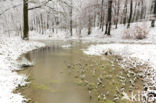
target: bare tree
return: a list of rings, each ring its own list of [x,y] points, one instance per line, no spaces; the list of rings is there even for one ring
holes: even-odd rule
[[[73,35],[73,22],[72,18],[73,14],[73,0],[70,0],[71,4],[70,9],[70,33],[72,37]]]
[[[115,13],[115,27],[117,30],[119,19],[120,7],[120,0],[116,0],[114,1],[115,5],[115,9],[114,7],[115,11],[114,9]]]
[[[111,30],[111,26],[112,14],[112,0],[108,0],[108,7],[107,20],[106,29],[105,34],[110,35],[112,34],[110,34]]]
[[[156,0],[154,0],[153,3],[154,4],[153,7],[154,5],[153,9],[154,7],[153,12],[153,16],[154,14],[153,19],[151,23],[151,27],[155,27],[155,23],[156,13]]]
[[[101,19],[100,17],[101,21],[100,20],[101,24],[100,22],[100,29],[101,27],[103,32],[104,26],[104,0],[102,0],[101,3]]]
[[[29,38],[29,29],[28,16],[28,0],[23,0],[23,38],[24,40],[28,40]]]
[[[133,0],[131,0],[130,5],[130,15],[129,16],[127,28],[131,27],[130,26],[131,21],[132,17],[133,9]]]
[[[127,22],[127,0],[125,1],[124,10],[124,17],[123,22],[125,26]]]

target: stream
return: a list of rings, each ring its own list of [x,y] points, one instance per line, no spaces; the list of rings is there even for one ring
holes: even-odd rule
[[[97,56],[88,56],[83,53],[82,49],[86,49],[90,45],[95,43],[85,43],[85,44],[80,41],[43,41],[48,46],[39,50],[35,50],[24,55],[23,56],[30,60],[34,62],[35,65],[32,67],[28,67],[18,73],[21,74],[25,74],[29,76],[28,81],[31,83],[25,87],[20,88],[19,92],[27,98],[31,100],[27,103],[115,103],[133,103],[126,100],[121,99],[123,95],[122,93],[123,91],[129,95],[133,92],[137,93],[143,89],[143,83],[138,78],[135,82],[135,86],[132,87],[129,81],[135,77],[130,74],[130,77],[126,77],[128,72],[123,70],[118,64],[115,57],[111,56],[103,56],[102,58]],[[63,45],[67,45],[63,47]]]

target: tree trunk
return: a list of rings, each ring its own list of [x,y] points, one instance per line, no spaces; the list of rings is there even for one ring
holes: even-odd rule
[[[110,35],[112,34],[110,34],[111,30],[111,26],[112,14],[112,0],[108,0],[108,14],[107,21],[105,34]]]
[[[117,17],[119,17],[120,5],[120,0],[118,0],[117,7],[117,16],[115,25],[116,25],[115,27],[117,30],[118,26],[119,18]]]
[[[23,0],[23,39],[25,40],[29,40],[29,30],[28,17],[28,0]]]
[[[154,15],[153,19],[151,23],[151,27],[155,27],[155,23],[156,11],[156,0],[154,2],[154,9],[153,13]]]
[[[131,0],[130,7],[130,13],[128,23],[127,28],[131,27],[130,26],[131,21],[132,17],[133,7],[133,0]]]
[[[71,4],[70,13],[70,33],[72,37],[73,35],[73,23],[72,19],[73,11],[73,6],[72,8],[73,4],[73,1],[71,0]]]
[[[91,18],[89,15],[88,22],[88,35],[90,35],[92,30],[91,31],[92,25],[91,21],[92,23]]]
[[[123,24],[126,25],[127,19],[127,0],[125,1],[124,12],[124,17]]]
[[[151,27],[155,27],[155,20],[152,20],[151,25]]]
[[[100,20],[101,18],[100,29],[101,27],[103,32],[104,20],[104,8],[103,10],[104,4],[104,0],[102,0],[101,9],[101,16]]]
[[[136,2],[135,5],[134,12],[133,16],[132,21],[137,21],[138,19],[137,18],[138,14],[137,16],[138,12],[138,2]]]
[[[43,18],[43,14],[41,12],[40,17],[41,29],[40,27],[41,31],[42,36],[44,33],[44,25]]]
[[[106,25],[105,28],[106,26],[105,33],[106,35],[108,32],[108,21]]]

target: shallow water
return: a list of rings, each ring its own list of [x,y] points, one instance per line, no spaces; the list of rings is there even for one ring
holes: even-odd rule
[[[87,89],[79,86],[75,83],[74,82],[74,78],[73,78],[69,75],[67,69],[66,71],[67,64],[71,64],[75,62],[78,58],[79,56],[83,56],[84,54],[80,51],[81,45],[76,43],[76,44],[72,42],[66,44],[68,44],[74,45],[70,48],[62,48],[61,46],[65,44],[67,42],[61,42],[58,41],[54,42],[46,42],[47,46],[49,47],[45,48],[31,52],[30,53],[25,56],[29,55],[34,62],[35,62],[35,66],[22,71],[22,73],[25,73],[30,76],[31,82],[32,82],[28,87],[24,88],[23,93],[25,94],[37,103],[85,103],[89,102],[89,97]]]
[[[21,88],[20,92],[28,98],[31,98],[31,102],[36,103],[95,103],[100,102],[98,96],[102,92],[104,93],[109,91],[108,100],[103,103],[112,103],[113,101],[113,97],[116,92],[115,87],[116,89],[115,85],[118,87],[116,88],[121,88],[120,81],[117,76],[119,76],[116,74],[121,74],[121,72],[124,72],[116,63],[114,68],[111,66],[110,61],[113,58],[108,58],[102,61],[100,57],[91,57],[84,54],[83,53],[81,49],[85,49],[89,44],[84,44],[80,42],[76,42],[68,41],[69,42],[61,41],[47,41],[44,43],[46,43],[48,47],[33,51],[25,55],[28,59],[35,62],[35,66],[31,67],[28,68],[20,72],[20,73],[28,75],[31,82],[31,84],[24,88]],[[90,82],[87,84],[96,84],[98,76],[100,75],[104,75],[103,80],[105,86],[105,90],[101,87],[97,88],[93,90],[94,95],[90,96],[88,89],[88,85],[85,85],[84,80],[80,79],[81,75],[82,75],[79,71],[80,68],[75,64],[80,64],[85,66],[84,68],[86,67],[88,71],[88,72],[83,73],[87,76],[86,79]],[[100,70],[97,70],[97,74],[91,75],[93,71],[88,70],[88,67],[85,65],[93,65],[91,66]],[[68,44],[73,45],[69,48],[62,48],[62,45],[66,45],[64,44]],[[108,76],[110,76],[113,81],[115,81],[116,85],[115,83],[114,85]],[[101,65],[106,64],[105,68]],[[125,88],[129,88],[127,84]],[[75,68],[77,69],[71,69],[71,67]],[[113,69],[116,68],[116,70]],[[104,74],[99,74],[102,73]],[[93,85],[92,86],[94,89]]]

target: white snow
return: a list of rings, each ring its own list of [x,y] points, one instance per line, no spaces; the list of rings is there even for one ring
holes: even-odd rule
[[[149,93],[151,92],[149,91],[153,91],[153,93],[156,93],[156,90],[151,89],[150,87],[155,88],[156,86],[156,51],[155,53],[156,49],[156,45],[152,44],[142,44],[144,45],[140,44],[98,44],[96,45],[92,45],[86,50],[84,50],[84,54],[85,53],[89,55],[96,55],[101,56],[108,51],[110,51],[111,50],[114,55],[118,55],[122,56],[125,60],[131,58],[136,58],[137,62],[143,63],[144,64],[148,63],[150,67],[148,68],[143,68],[143,75],[145,75],[144,79],[145,83],[143,84],[149,88],[146,94]]]
[[[104,54],[104,52],[108,50],[112,50],[116,55],[122,55],[123,57],[127,57],[127,56],[131,57],[135,57],[147,62],[149,62],[154,66],[152,67],[156,67],[156,45],[152,44],[143,44],[145,45],[141,44],[122,44],[116,43],[118,44],[105,44],[91,45],[88,49],[88,50],[83,51],[87,54],[92,55],[99,55]]]
[[[138,25],[140,26],[144,25],[148,27],[146,28],[149,29],[149,34],[146,38],[142,40],[130,39],[123,39],[123,33],[126,28],[126,26],[124,25],[118,25],[118,27],[116,30],[114,26],[112,26],[111,35],[112,36],[108,36],[104,35],[105,29],[102,33],[101,29],[98,28],[100,27],[94,27],[92,28],[92,32],[89,36],[87,33],[87,29],[86,28],[82,29],[81,33],[80,35],[76,29],[73,29],[73,35],[71,38],[69,31],[67,30],[55,30],[55,32],[53,32],[50,30],[45,31],[44,34],[41,34],[35,31],[31,31],[30,34],[30,39],[33,40],[76,40],[74,39],[84,40],[84,42],[95,42],[112,43],[142,43],[142,44],[146,43],[151,44],[156,43],[156,27],[154,28],[150,28],[150,22],[148,21],[149,22],[144,22],[132,23],[131,26],[133,28]]]
[[[17,61],[16,61],[21,54],[25,53],[34,49],[36,49],[45,46],[44,44],[38,42],[28,41],[24,41],[19,38],[15,37],[11,37],[13,38],[0,38],[0,103],[21,103],[25,100],[24,97],[19,94],[14,94],[13,91],[19,86],[24,86],[26,84],[25,79],[27,79],[27,77],[23,75],[19,75],[15,72],[12,71],[20,69],[17,65]]]
[[[71,48],[73,46],[70,44],[66,44],[68,45],[62,45],[62,48]]]

